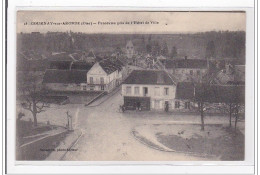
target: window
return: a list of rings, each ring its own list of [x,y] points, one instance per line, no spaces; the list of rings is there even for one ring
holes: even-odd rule
[[[131,87],[129,86],[127,87],[126,88],[126,94],[131,94]]]
[[[190,109],[190,102],[185,102],[185,109]]]
[[[200,75],[200,70],[197,70],[197,75]]]
[[[179,101],[175,101],[175,108],[179,108],[180,106],[180,102]]]
[[[94,90],[95,86],[90,86],[90,90]]]
[[[135,87],[134,89],[134,93],[135,95],[139,95],[139,90],[140,88],[139,87]]]
[[[154,90],[155,94],[153,95],[158,96],[160,95],[160,88],[159,87],[155,87],[155,92]]]
[[[147,96],[148,92],[148,87],[143,87],[143,90],[144,96]]]
[[[86,85],[83,85],[83,90],[86,91],[87,89]]]
[[[164,95],[169,95],[169,88],[164,88]]]
[[[103,92],[104,88],[104,85],[101,85],[101,89]]]
[[[103,84],[104,84],[104,77],[101,77],[100,79],[100,83]]]
[[[190,75],[193,75],[193,70],[190,70]]]
[[[90,84],[93,84],[93,77],[90,77]]]

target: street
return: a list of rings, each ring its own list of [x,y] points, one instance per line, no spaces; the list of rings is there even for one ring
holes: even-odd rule
[[[97,107],[81,107],[75,111],[74,122],[75,129],[80,129],[83,133],[82,137],[78,141],[73,148],[78,150],[67,153],[63,160],[92,161],[118,161],[122,160],[129,161],[158,161],[197,160],[206,160],[201,157],[195,157],[183,154],[182,153],[166,152],[155,150],[144,145],[135,139],[131,133],[133,128],[140,125],[175,122],[179,120],[182,121],[181,118],[185,118],[185,116],[157,116],[159,115],[147,116],[151,113],[141,112],[138,115],[138,112],[132,111],[128,113],[118,113],[119,105],[123,103],[123,100],[119,91]],[[194,117],[193,122],[199,122],[199,117]],[[188,119],[193,118],[193,116],[189,116]]]
[[[78,104],[53,105],[49,108],[45,112],[38,114],[38,121],[44,123],[48,121],[52,124],[60,126],[65,126],[67,122],[66,112],[69,111],[69,114],[72,115],[74,130],[81,132],[80,137],[73,146],[73,149],[77,149],[77,151],[68,152],[61,160],[104,161],[118,161],[122,160],[129,161],[174,161],[183,160],[187,161],[192,160],[205,160],[205,157],[194,156],[181,153],[160,151],[149,147],[138,141],[131,132],[140,126],[148,125],[169,124],[200,124],[200,116],[191,114],[176,114],[163,112],[143,111],[126,111],[125,113],[119,112],[119,105],[123,105],[123,99],[121,95],[121,91],[118,90],[101,99],[99,99],[89,106],[86,106]],[[228,125],[229,121],[227,116],[209,116],[205,115],[205,124],[221,124]],[[18,109],[26,114],[23,120],[29,120],[31,114],[26,110]],[[244,122],[240,122],[238,125],[240,131],[244,134]],[[67,139],[69,143],[74,141],[69,139],[77,139],[73,137]]]

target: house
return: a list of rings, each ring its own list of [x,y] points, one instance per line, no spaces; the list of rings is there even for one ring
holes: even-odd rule
[[[195,86],[195,94],[194,99],[197,100],[203,98],[204,100],[203,99],[204,102],[213,103],[234,103],[245,104],[245,86],[243,85],[209,85],[197,84],[199,85]]]
[[[177,85],[176,91],[175,104],[175,109],[179,109],[182,111],[193,110],[197,111],[198,107],[198,102],[202,100],[205,103],[210,104],[210,108],[206,110],[213,112],[220,112],[221,108],[218,107],[224,104],[223,103],[227,104],[231,103],[235,103],[244,104],[245,102],[245,86],[237,85],[208,85],[200,83],[201,84],[196,84],[196,85],[191,82],[179,82]]]
[[[137,109],[142,110],[164,110],[168,111],[174,107],[176,84],[171,78],[165,71],[157,70],[133,70],[130,74],[126,79],[122,85],[122,95],[124,99],[124,106],[129,110],[133,110]]]
[[[165,68],[168,72],[176,76],[176,77],[179,81],[194,82],[199,82],[202,78],[207,73],[208,69],[208,65],[207,60],[201,59],[188,59],[186,56],[185,59],[171,60],[167,60],[164,62]]]
[[[96,56],[92,50],[91,50],[88,55],[83,57],[84,60],[88,63],[93,63],[93,65],[96,61]]]
[[[245,65],[235,65],[234,73],[235,73],[234,77],[234,81],[238,84],[245,84]]]
[[[123,78],[123,71],[124,67],[123,66],[119,61],[113,62],[112,61],[108,59],[105,59],[101,61],[94,64],[87,74],[87,82],[88,86],[87,89],[91,91],[104,91],[111,92],[115,87],[119,86]]]
[[[229,85],[234,84],[238,85],[238,84],[242,85],[245,84],[245,65],[236,65],[226,64],[225,69],[223,69],[216,73],[216,74],[212,79],[211,83],[213,84],[222,85]]]
[[[47,69],[45,73],[43,79],[43,83],[42,81],[43,86],[46,90],[57,91],[83,91],[87,90],[87,71],[83,70],[63,70],[51,69]]]

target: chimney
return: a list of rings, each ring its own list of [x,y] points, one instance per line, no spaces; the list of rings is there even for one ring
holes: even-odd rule
[[[186,55],[184,59],[187,60],[188,59]]]
[[[163,84],[164,82],[163,72],[158,72],[157,75],[157,83],[159,84]]]

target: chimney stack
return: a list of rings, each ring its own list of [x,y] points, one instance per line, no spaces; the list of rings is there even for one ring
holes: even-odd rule
[[[185,56],[185,60],[187,60],[187,56]]]

